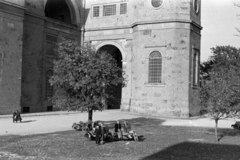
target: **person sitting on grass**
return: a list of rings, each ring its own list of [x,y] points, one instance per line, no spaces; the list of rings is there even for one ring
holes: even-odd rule
[[[13,122],[15,122],[20,121],[21,123],[22,119],[20,114],[21,113],[17,110],[13,112]]]
[[[96,127],[98,127],[98,121],[96,122],[91,122],[87,124],[86,123],[86,127],[85,132],[86,132],[84,136],[89,139],[94,140],[95,140],[96,136]]]
[[[136,132],[133,130],[131,130],[131,126],[128,122],[124,121],[123,124],[123,134],[125,134],[126,135],[128,139],[138,141],[138,138]]]

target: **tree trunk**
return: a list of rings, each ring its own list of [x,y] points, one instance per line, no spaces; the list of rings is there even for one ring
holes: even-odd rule
[[[94,109],[90,108],[88,110],[88,122],[91,123],[92,123],[93,110]]]
[[[215,141],[218,142],[218,134],[217,130],[218,126],[218,119],[215,119]]]

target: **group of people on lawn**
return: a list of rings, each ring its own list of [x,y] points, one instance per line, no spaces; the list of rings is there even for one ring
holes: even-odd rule
[[[88,138],[96,141],[96,144],[101,144],[105,143],[105,141],[119,140],[123,140],[123,137],[127,137],[127,139],[132,139],[136,141],[136,132],[131,130],[131,125],[125,121],[122,124],[118,121],[117,120],[114,126],[114,132],[113,134],[105,127],[103,123],[96,121],[98,122],[91,123],[87,126],[87,130],[86,136],[90,136],[86,138]]]

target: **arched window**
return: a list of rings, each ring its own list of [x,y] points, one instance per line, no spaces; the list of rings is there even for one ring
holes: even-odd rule
[[[48,0],[46,4],[45,11],[45,16],[50,18],[54,19],[67,23],[72,23],[71,14],[70,10],[68,6],[68,5],[65,0]]]
[[[53,85],[52,87],[49,81],[52,75],[53,75],[53,71],[52,70],[48,70],[46,73],[46,81],[45,96],[46,100],[47,99],[52,97],[53,95]]]
[[[149,68],[148,83],[161,83],[162,71],[162,57],[160,52],[156,51],[155,51],[151,53],[149,57]]]

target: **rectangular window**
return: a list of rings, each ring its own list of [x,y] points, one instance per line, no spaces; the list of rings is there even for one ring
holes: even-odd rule
[[[120,14],[126,14],[127,12],[127,3],[124,3],[120,4]]]
[[[103,6],[103,16],[109,16],[116,15],[116,4],[112,5],[107,5]]]
[[[53,74],[53,71],[52,70],[48,70],[46,73],[46,79],[45,94],[45,99],[47,100],[53,96],[53,87],[50,83],[49,81]]]
[[[49,66],[53,66],[54,59],[51,55],[51,58],[50,56],[46,56],[45,60],[45,64]]]
[[[57,40],[57,36],[47,35],[46,36],[46,50],[48,55],[54,55],[55,53],[56,46]]]
[[[52,35],[46,35],[46,40],[52,42],[57,42],[57,37]]]
[[[194,86],[198,86],[199,82],[199,62],[200,64],[199,57],[199,50],[195,49],[193,49],[193,84]]]
[[[100,7],[99,6],[95,6],[94,8],[93,6],[93,17],[99,17],[100,13]]]

